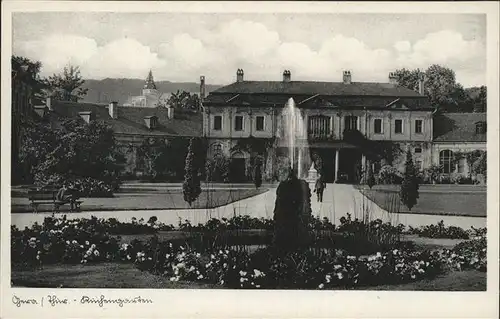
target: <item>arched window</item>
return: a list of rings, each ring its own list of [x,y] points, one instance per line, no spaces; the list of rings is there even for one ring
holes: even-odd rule
[[[477,122],[476,125],[476,134],[486,134],[486,122]]]
[[[449,173],[453,172],[455,168],[453,166],[453,152],[449,150],[444,150],[439,153],[439,163],[442,168],[443,168],[443,173]]]
[[[220,156],[223,154],[222,149],[222,144],[220,143],[215,143],[211,145],[210,149],[210,153],[211,157],[215,157]]]

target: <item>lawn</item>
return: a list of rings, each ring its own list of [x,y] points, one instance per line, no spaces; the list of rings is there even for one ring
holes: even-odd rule
[[[112,198],[82,198],[83,202],[81,206],[81,211],[98,211],[121,210],[144,210],[177,209],[200,208],[214,208],[226,205],[236,201],[255,196],[267,192],[266,188],[254,189],[219,189],[203,190],[198,199],[190,206],[184,199],[182,189],[176,189],[166,190],[162,192],[124,193],[118,193]],[[21,197],[12,197],[12,213],[31,212],[28,199]],[[50,211],[53,207],[50,205],[40,205],[40,211]],[[60,211],[64,211],[68,209],[66,204]]]
[[[450,272],[433,279],[425,279],[410,283],[395,285],[382,285],[373,287],[363,288],[369,290],[385,290],[418,291],[486,291],[487,281],[487,273],[474,270],[467,270],[469,271]]]
[[[146,288],[150,289],[177,288],[214,289],[220,286],[204,284],[197,282],[171,282],[166,278],[136,269],[132,263],[100,263],[93,265],[51,265],[45,266],[41,269],[13,270],[11,280],[13,287],[80,288]],[[433,279],[427,279],[411,283],[395,285],[384,285],[373,287],[358,287],[357,290],[384,290],[395,291],[399,290],[448,291],[486,291],[486,273],[477,271],[463,271],[461,272],[450,272]]]
[[[170,282],[167,278],[138,270],[133,264],[127,263],[100,263],[92,265],[48,265],[40,269],[13,270],[11,280],[13,287],[35,287],[54,288],[58,287],[69,288],[145,288],[149,289],[168,288],[214,288],[210,285],[204,285],[199,283],[183,282]]]
[[[411,213],[469,216],[478,217],[485,217],[487,210],[486,205],[487,201],[485,188],[472,186],[452,185],[421,185],[418,202],[412,209]],[[410,212],[408,208],[399,202],[399,185],[377,185],[370,189],[364,185],[358,185],[357,188],[366,196],[382,208],[388,211],[398,211],[404,213]]]

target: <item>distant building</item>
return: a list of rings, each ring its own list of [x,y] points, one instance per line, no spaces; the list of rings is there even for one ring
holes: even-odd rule
[[[157,107],[161,99],[164,99],[168,96],[164,96],[163,93],[159,92],[154,81],[153,75],[151,69],[146,79],[144,87],[142,91],[142,95],[129,97],[127,101],[122,105],[125,106],[152,108]]]
[[[16,60],[12,58],[11,81],[11,127],[12,131],[11,138],[11,161],[12,183],[15,184],[19,182],[21,177],[19,163],[19,154],[22,141],[21,131],[21,127],[24,122],[32,118],[34,114],[33,109],[33,95],[34,87],[40,83],[33,77],[33,74],[29,70],[29,65],[22,65]]]
[[[61,120],[72,118],[80,118],[88,123],[92,121],[100,121],[110,125],[114,132],[115,138],[127,160],[125,170],[128,175],[145,175],[145,169],[138,158],[137,147],[149,138],[167,139],[176,137],[187,138],[201,136],[202,128],[202,117],[200,113],[178,110],[168,107],[127,107],[119,106],[116,102],[112,102],[107,105],[103,104],[80,103],[61,101],[52,101],[48,99],[46,108],[37,112],[39,116],[51,122],[55,128]]]
[[[434,118],[435,135],[432,145],[432,164],[441,165],[445,174],[457,173],[465,175],[469,175],[471,169],[468,164],[466,158],[461,158],[455,161],[455,155],[459,153],[465,153],[478,150],[483,151],[487,150],[487,121],[486,113],[445,113]]]
[[[223,154],[231,159],[232,172],[242,175],[241,179],[250,178],[252,160],[257,156],[263,157],[265,164],[265,174],[267,178],[276,178],[280,166],[288,152],[286,143],[276,144],[285,116],[282,111],[289,98],[293,98],[304,120],[303,127],[296,132],[299,138],[295,159],[300,158],[304,165],[298,169],[301,177],[305,177],[314,157],[321,159],[323,176],[329,181],[338,181],[342,176],[353,182],[358,182],[367,165],[373,165],[376,170],[386,163],[391,164],[402,170],[405,156],[402,151],[395,159],[380,153],[382,159],[375,159],[372,153],[383,145],[397,144],[401,150],[411,149],[419,170],[446,161],[441,150],[451,149],[486,149],[485,123],[483,134],[470,123],[474,119],[467,114],[461,116],[451,114],[434,119],[435,115],[427,97],[423,95],[424,83],[422,78],[418,92],[397,85],[395,74],[389,73],[388,83],[354,82],[350,71],[344,71],[340,82],[291,81],[291,71],[285,70],[282,81],[245,81],[243,70],[238,69],[235,82],[211,92],[204,100],[203,133],[209,144],[208,157]],[[434,132],[435,127],[441,127],[441,121],[456,121],[463,123],[467,118],[467,125],[459,125],[463,133],[454,133],[458,128],[452,126],[448,132]],[[484,121],[485,115],[476,114],[478,124]],[[252,148],[247,144],[258,145]]]

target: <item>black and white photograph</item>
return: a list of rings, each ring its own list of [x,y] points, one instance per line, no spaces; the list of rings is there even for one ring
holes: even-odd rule
[[[489,201],[492,185],[498,189],[498,139],[498,106],[498,61],[490,65],[488,49],[498,50],[498,29],[492,43],[489,27],[499,14],[478,10],[450,12],[387,12],[285,11],[252,11],[154,10],[119,10],[120,3],[96,11],[90,10],[19,10],[10,12],[11,39],[7,46],[2,39],[2,92],[11,96],[2,102],[2,140],[2,166],[2,252],[3,264],[9,263],[10,283],[2,277],[2,285],[13,289],[46,288],[54,294],[70,289],[132,289],[138,298],[124,303],[148,303],[144,290],[167,291],[203,290],[235,294],[239,291],[432,292],[498,292],[498,281],[490,287],[491,270],[498,272],[498,242],[491,251],[488,225],[498,227],[498,203]],[[34,301],[11,293],[6,298],[11,307],[20,308]],[[86,303],[117,303],[102,296]],[[45,303],[64,303],[54,296]],[[493,12],[498,4],[485,2]],[[488,250],[495,258],[490,265]]]

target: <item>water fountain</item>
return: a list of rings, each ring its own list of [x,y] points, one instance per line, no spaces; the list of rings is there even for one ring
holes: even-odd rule
[[[306,131],[305,122],[301,112],[296,106],[292,97],[287,102],[282,112],[281,121],[278,125],[277,135],[278,145],[286,148],[288,164],[295,172],[298,178],[304,178],[304,172],[307,173],[309,168],[310,157]]]
[[[293,99],[290,97],[282,113],[282,123],[278,130],[278,137],[279,145],[286,148],[288,155],[288,164],[286,178],[280,182],[276,192],[276,199],[274,211],[275,228],[274,235],[274,247],[280,251],[294,251],[303,247],[307,246],[309,236],[307,226],[311,216],[311,192],[308,184],[305,180],[301,179],[304,169],[304,165],[308,165],[309,159],[309,152],[305,130],[304,120],[300,111],[296,107]]]

